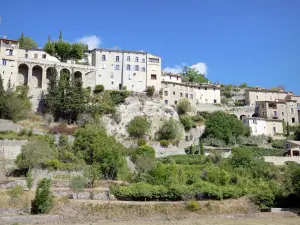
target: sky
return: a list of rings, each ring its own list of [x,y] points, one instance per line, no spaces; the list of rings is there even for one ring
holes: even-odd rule
[[[80,41],[88,44],[90,48],[112,48],[116,47],[128,50],[142,50],[162,57],[162,69],[176,73],[181,71],[184,66],[193,66],[203,73],[213,82],[238,85],[245,82],[249,85],[269,88],[283,85],[285,89],[300,94],[300,0],[156,0],[115,0],[111,1],[93,0],[78,1],[58,0],[45,1],[37,0],[27,0],[25,4],[18,3],[0,8],[1,23],[0,28],[0,35],[4,35],[11,39],[17,39],[23,30],[25,35],[33,38],[41,48],[47,40],[49,34],[53,40],[58,38],[60,28],[62,31],[64,40],[72,42]],[[5,4],[10,4],[7,0]]]

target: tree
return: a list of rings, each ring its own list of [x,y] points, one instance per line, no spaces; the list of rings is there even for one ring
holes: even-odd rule
[[[199,140],[200,146],[200,154],[203,155],[205,154],[202,140]]]
[[[300,125],[298,125],[294,133],[295,137],[295,140],[300,141]],[[289,129],[288,127],[287,129]]]
[[[150,128],[151,124],[147,117],[143,116],[135,116],[128,124],[127,128],[127,132],[128,132],[130,136],[135,137],[141,137],[147,133],[147,132]]]
[[[19,47],[25,49],[34,49],[38,47],[37,43],[32,39],[29,37],[24,36],[24,34],[22,31],[21,37],[19,39]]]
[[[95,163],[96,164],[91,165],[87,165],[84,169],[84,178],[85,176],[88,180],[92,188],[94,186],[94,182],[98,179],[100,179],[102,175],[100,170],[100,166],[99,165]]]
[[[53,201],[54,197],[51,191],[50,192],[51,183],[52,183],[50,179],[48,179],[44,178],[38,182],[38,185],[35,194],[35,198],[32,202],[32,213],[35,214],[41,214],[49,212],[50,210],[53,206]]]
[[[205,130],[203,134],[203,137],[209,137],[214,138],[225,141],[227,145],[228,144],[231,137],[238,137],[238,136],[247,134],[248,136],[249,129],[245,128],[240,120],[239,120],[234,116],[222,111],[217,111],[210,114],[207,119],[206,122]]]
[[[209,80],[202,74],[199,73],[199,71],[197,71],[197,69],[185,66],[182,73],[183,79],[188,82],[204,83],[208,83]]]
[[[55,152],[49,145],[46,141],[39,139],[41,140],[35,139],[31,139],[26,145],[22,146],[21,153],[17,156],[16,163],[18,167],[18,168],[22,169],[43,168],[46,164],[48,162],[56,158],[56,154]]]
[[[72,191],[76,193],[76,196],[78,200],[78,193],[84,190],[84,189],[88,182],[87,179],[80,175],[73,177],[70,181],[69,187],[73,190]]]
[[[186,114],[188,112],[190,112],[192,108],[191,109],[191,104],[188,99],[184,98],[184,99],[179,100],[177,107],[177,112],[179,115]]]
[[[177,121],[172,118],[168,119],[170,120],[165,120],[157,133],[159,141],[160,140],[179,140],[181,137],[182,133],[182,129],[178,121]]]
[[[27,186],[27,187],[30,191],[33,186],[33,184],[34,180],[32,176],[32,172],[30,170],[27,174],[26,180]]]
[[[73,44],[66,42],[61,39],[57,40],[59,41],[53,41],[51,42],[49,41],[45,44],[44,49],[46,52],[52,56],[56,57],[59,61],[64,62],[66,62],[68,60],[77,60],[75,61],[82,59],[84,56],[83,49],[84,51],[86,47],[87,46],[80,43],[73,43]]]

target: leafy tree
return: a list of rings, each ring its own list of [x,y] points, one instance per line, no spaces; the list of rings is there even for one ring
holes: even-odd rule
[[[155,91],[155,87],[153,86],[148,86],[146,89],[147,96],[152,97],[153,96]]]
[[[66,62],[68,60],[77,60],[75,61],[82,59],[84,56],[83,50],[85,50],[85,45],[84,45],[80,43],[75,43],[73,44],[63,41],[61,37],[58,41],[53,41],[51,42],[49,41],[45,44],[44,49],[46,52],[52,56],[56,57],[59,61],[64,62]]]
[[[231,137],[238,137],[238,136],[247,134],[248,135],[249,130],[243,126],[242,122],[235,117],[225,112],[221,111],[217,111],[212,113],[211,113],[206,121],[205,131],[204,132],[203,137],[209,137],[216,138],[222,140],[224,140],[228,145],[230,138]]]
[[[295,140],[300,141],[300,126],[297,126],[296,130],[294,132]]]
[[[199,140],[200,146],[200,154],[203,155],[205,154],[204,148],[202,140]]]
[[[188,99],[184,99],[186,98],[182,99],[178,102],[177,107],[177,111],[179,115],[182,115],[187,113],[191,111],[191,104]]]
[[[188,131],[192,128],[194,124],[192,118],[189,116],[180,116],[180,121],[184,127],[186,131]]]
[[[17,156],[16,163],[20,169],[22,169],[43,168],[47,163],[47,162],[56,158],[56,153],[49,145],[46,141],[42,140],[32,139],[26,145],[22,146],[21,153]]]
[[[53,201],[54,197],[51,191],[50,192],[51,183],[52,183],[50,179],[48,179],[44,178],[38,182],[38,185],[35,194],[35,198],[32,202],[32,213],[35,214],[41,214],[49,212],[50,210],[53,206]]]
[[[147,117],[143,116],[135,116],[129,123],[127,127],[127,132],[128,132],[130,136],[135,137],[141,137],[147,133],[147,132],[150,128],[151,124]]]
[[[172,118],[168,119],[170,120],[165,120],[160,128],[157,133],[159,141],[160,140],[178,140],[180,139],[182,134],[181,130],[182,130],[180,125],[178,121],[177,121]]]
[[[84,189],[88,182],[86,178],[80,175],[73,177],[70,181],[69,187],[73,190],[72,191],[76,193],[77,198],[78,200],[78,193],[84,190]]]
[[[242,88],[247,88],[248,87],[247,83],[242,83],[242,85],[241,83],[239,87]]]
[[[21,37],[19,39],[19,47],[25,49],[34,49],[38,47],[37,43],[32,39],[29,37],[24,36],[24,34],[22,31]]]
[[[96,164],[91,165],[87,165],[84,170],[84,178],[85,176],[88,180],[92,188],[94,186],[94,182],[98,179],[100,179],[102,175],[101,172],[100,167],[99,165],[95,163]]]
[[[94,94],[102,93],[104,90],[104,86],[102,85],[96,85],[95,89],[94,90]]]
[[[183,79],[188,82],[204,83],[208,83],[208,79],[202,74],[199,73],[199,71],[197,71],[197,69],[185,66],[182,73]]]

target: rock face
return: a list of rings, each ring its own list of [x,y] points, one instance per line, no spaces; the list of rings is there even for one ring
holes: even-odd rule
[[[111,135],[115,136],[119,140],[128,138],[128,134],[126,130],[127,124],[136,116],[147,116],[151,122],[150,136],[154,137],[155,132],[159,129],[164,119],[168,119],[168,118],[172,117],[176,120],[180,119],[175,109],[171,106],[162,104],[159,99],[142,99],[138,97],[129,97],[124,104],[120,105],[117,109],[117,113],[121,115],[121,121],[118,123],[114,120],[106,116],[103,118],[106,124],[107,132]]]

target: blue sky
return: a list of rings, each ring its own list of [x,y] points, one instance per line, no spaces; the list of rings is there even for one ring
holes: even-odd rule
[[[294,0],[168,0],[127,0],[101,1],[97,0],[71,1],[54,0],[48,1],[27,0],[26,3],[17,3],[10,6],[1,7],[0,14],[2,21],[0,28],[0,34],[12,39],[18,38],[22,32],[31,37],[42,47],[47,39],[49,33],[54,40],[58,38],[59,30],[62,29],[64,39],[72,42],[82,38],[92,46],[99,46],[105,48],[112,48],[117,45],[120,49],[143,50],[162,57],[163,68],[167,68],[172,71],[179,71],[182,65],[197,65],[200,71],[206,72],[209,79],[215,82],[239,84],[243,82],[268,88],[284,84],[285,88],[300,95],[300,0]]]

